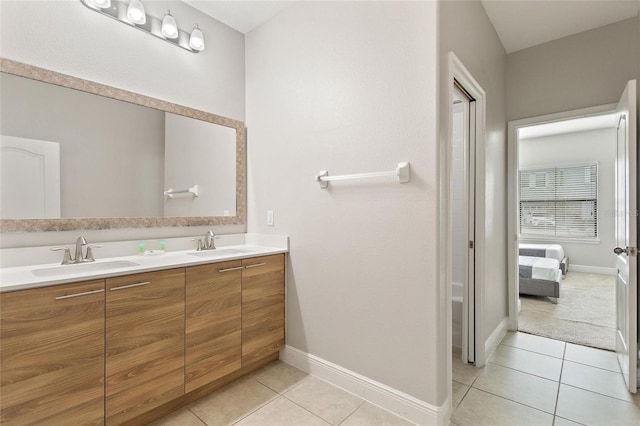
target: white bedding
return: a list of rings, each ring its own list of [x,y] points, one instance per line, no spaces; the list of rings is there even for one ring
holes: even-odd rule
[[[519,266],[531,267],[531,277],[526,278],[539,279],[553,281],[559,281],[561,278],[561,272],[559,275],[559,261],[553,258],[541,257],[519,256]]]
[[[545,257],[555,259],[560,263],[565,256],[564,251],[562,245],[556,244],[530,244],[520,243],[518,248],[522,249],[545,250]]]

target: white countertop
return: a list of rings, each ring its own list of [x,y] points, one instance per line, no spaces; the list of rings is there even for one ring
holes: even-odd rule
[[[243,244],[221,247],[217,250],[205,251],[188,250],[168,252],[157,255],[142,255],[114,257],[99,259],[94,262],[66,265],[54,263],[4,268],[0,268],[0,292],[4,292],[91,280],[173,268],[205,264],[284,253],[289,251],[285,248],[271,247]],[[132,262],[136,265],[109,269],[109,265],[115,262]],[[99,268],[103,263],[106,269],[87,271],[85,265],[95,265]],[[43,271],[50,276],[37,276],[34,271]]]

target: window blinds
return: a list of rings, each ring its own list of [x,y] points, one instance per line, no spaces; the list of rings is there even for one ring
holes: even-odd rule
[[[519,176],[520,202],[520,235],[578,238],[597,238],[597,163],[590,163],[581,165],[561,166],[535,169],[521,170]]]

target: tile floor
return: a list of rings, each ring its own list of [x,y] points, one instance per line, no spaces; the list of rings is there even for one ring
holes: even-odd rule
[[[613,353],[522,333],[508,333],[484,368],[463,364],[456,353],[453,357],[453,413],[451,424],[459,426],[472,426],[552,425],[561,426],[582,425],[640,425],[640,395],[634,396],[628,393]],[[373,426],[411,426],[411,423],[330,384],[281,362],[277,361],[155,422],[153,426],[216,426],[227,425],[250,426],[312,426],[316,425]]]
[[[257,371],[155,422],[152,426],[219,426],[226,425],[249,426],[322,426],[334,425],[351,426],[412,426],[413,424],[328,383],[281,362],[277,361]]]
[[[523,333],[510,332],[503,340],[485,367],[481,369],[462,363],[458,354],[453,354],[453,415],[450,423],[460,426],[475,425],[507,426],[516,425],[598,425],[609,426],[640,425],[640,394],[632,395],[627,391],[614,353],[590,348]]]

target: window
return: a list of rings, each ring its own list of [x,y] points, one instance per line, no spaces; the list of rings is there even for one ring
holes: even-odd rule
[[[520,170],[519,177],[520,201],[519,199],[520,231],[521,236],[537,236],[565,238],[595,239],[598,235],[597,228],[597,162],[579,165],[559,166],[535,169]]]

